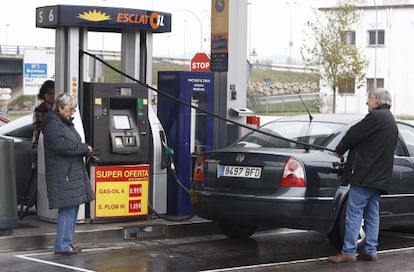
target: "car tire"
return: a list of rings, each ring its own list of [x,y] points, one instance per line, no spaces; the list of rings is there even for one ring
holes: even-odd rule
[[[224,222],[222,221],[218,223],[218,225],[220,230],[223,234],[232,239],[246,239],[253,235],[257,230],[259,226],[253,225],[236,223]]]
[[[346,210],[347,202],[346,200],[344,204],[342,207],[335,224],[333,230],[329,233],[328,234],[328,238],[332,246],[341,251],[344,240],[345,230],[345,226]],[[365,241],[365,232],[363,226],[363,222],[362,224],[359,233],[357,244],[358,250],[362,250],[361,249]]]

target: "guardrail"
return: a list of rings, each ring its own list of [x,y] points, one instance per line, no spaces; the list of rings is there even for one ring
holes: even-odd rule
[[[27,49],[53,49],[53,47],[28,46],[10,45],[0,45],[0,55],[3,56],[7,55],[10,56],[10,55],[17,56],[15,55],[20,56],[23,58],[24,52]]]
[[[253,67],[257,69],[265,69],[277,71],[293,72],[310,73],[319,73],[319,71],[318,67],[314,66],[298,65],[278,64],[266,64],[256,63],[252,65],[254,66]]]
[[[291,94],[272,96],[258,96],[250,98],[254,103],[259,104],[274,104],[292,102],[298,102],[302,99],[304,101],[315,100],[319,99],[320,94],[318,93],[303,93],[299,94]]]
[[[261,69],[269,69],[279,71],[305,72],[308,73],[317,73],[318,69],[315,67],[308,67],[304,65],[298,65],[276,64],[267,64],[255,63],[251,64],[256,68]],[[0,45],[0,57],[9,56],[13,55],[16,56],[21,56],[23,59],[24,50],[29,49],[54,49],[54,47],[30,46],[8,45]],[[91,50],[87,50],[94,54],[99,55],[103,55],[105,59],[109,59],[120,60],[121,55],[119,51],[113,51]],[[172,62],[190,64],[190,59],[179,58],[163,57],[155,57],[154,55],[153,60],[158,61],[167,61]]]

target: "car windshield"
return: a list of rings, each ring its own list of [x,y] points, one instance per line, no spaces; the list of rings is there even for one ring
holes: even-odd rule
[[[303,143],[320,146],[326,146],[343,124],[323,122],[312,122],[312,123],[300,121],[277,121],[266,124],[260,128],[261,131],[272,134],[273,136],[254,131],[243,137],[232,146],[247,147],[259,147],[282,148],[303,148],[304,145],[291,142],[278,138],[277,136]]]

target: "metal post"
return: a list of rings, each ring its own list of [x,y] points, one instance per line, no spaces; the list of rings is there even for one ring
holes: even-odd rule
[[[251,55],[252,57],[251,44],[251,27],[252,21],[251,17],[252,11],[252,3],[250,2],[248,2],[248,8],[250,7],[250,9],[248,9],[248,19],[249,23],[248,27],[249,29],[248,28],[249,37],[248,35],[249,42],[248,46],[249,62],[252,69],[252,62]]]
[[[186,48],[186,24],[187,20],[185,18],[184,20],[184,24],[183,31],[184,37],[183,42],[184,40],[183,45],[183,64],[185,64]]]
[[[289,70],[290,70],[292,63],[292,48],[293,44],[292,37],[292,24],[293,26],[292,17],[293,17],[292,10],[292,5],[298,3],[295,1],[293,2],[286,2],[286,4],[288,4],[290,8],[290,22],[289,45],[289,60],[288,58]]]
[[[188,9],[180,9],[180,11],[184,11],[188,12],[194,16],[197,20],[199,24],[200,28],[200,52],[204,51],[203,50],[203,30],[202,23],[200,19],[197,15],[197,14],[192,11]]]
[[[374,89],[378,88],[377,87],[377,78],[376,74],[377,64],[377,56],[378,38],[378,6],[377,8],[376,0],[374,0],[375,8],[375,40],[374,57]]]

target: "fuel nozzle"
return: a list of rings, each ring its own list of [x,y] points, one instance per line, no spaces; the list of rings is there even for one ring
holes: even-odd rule
[[[99,155],[100,157],[100,154],[96,152],[93,152],[87,155],[87,163],[92,162],[90,161],[94,162],[98,162],[100,160]]]
[[[168,145],[164,144],[164,150],[166,154],[170,156],[174,155],[174,150],[170,147]]]
[[[340,155],[339,157],[340,161],[338,163],[337,161],[332,163],[333,166],[337,171],[338,176],[342,176],[343,170],[345,166],[345,161],[343,155]]]

